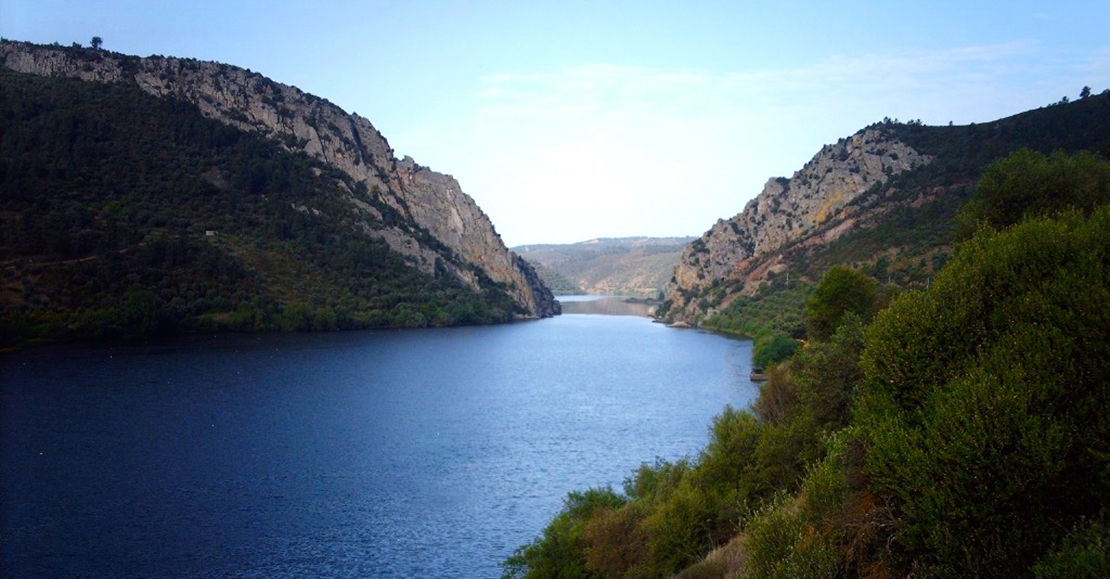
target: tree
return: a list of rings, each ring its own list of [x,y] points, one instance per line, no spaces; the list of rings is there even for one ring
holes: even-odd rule
[[[1081,100],[1082,99],[1088,98],[1091,94],[1091,90],[1089,86],[1084,86],[1081,91],[1080,96]]]
[[[1096,207],[1110,202],[1110,162],[1093,153],[1081,152],[1073,156],[1058,151],[1048,156],[1025,148],[988,166],[977,186],[973,197],[958,215],[957,238],[968,239],[983,223],[996,230],[1016,224],[1024,217],[1054,215],[1070,208],[1079,209],[1088,215]]]
[[[90,42],[91,47],[95,50],[100,50],[103,42],[102,38],[98,36],[93,36]]]
[[[877,282],[864,274],[843,266],[837,266],[828,270],[806,305],[807,331],[810,339],[821,341],[830,339],[841,324],[846,313],[852,313],[858,316],[866,323],[874,317],[880,302],[880,290]]]

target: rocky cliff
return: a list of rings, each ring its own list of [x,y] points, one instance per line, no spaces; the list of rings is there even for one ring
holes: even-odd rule
[[[693,325],[712,308],[698,298],[723,281],[730,281],[741,288],[740,294],[753,294],[761,282],[789,267],[781,252],[782,248],[808,244],[827,244],[853,229],[859,223],[849,204],[877,185],[884,184],[893,176],[929,163],[933,160],[895,138],[893,134],[876,125],[832,145],[827,145],[791,178],[780,177],[769,180],[760,194],[748,204],[741,213],[727,220],[719,220],[709,231],[686,247],[665,292],[669,305],[667,316]]]
[[[304,152],[346,173],[373,195],[396,210],[404,221],[371,228],[368,220],[381,221],[382,213],[353,195],[349,198],[351,212],[368,217],[362,227],[365,233],[383,240],[412,266],[433,274],[438,263],[478,291],[485,278],[508,290],[528,318],[559,314],[559,305],[529,265],[506,248],[489,219],[453,178],[422,167],[410,158],[397,159],[385,139],[367,119],[346,112],[323,99],[266,78],[259,74],[226,64],[157,56],[142,58],[96,50],[5,41],[0,44],[0,64],[14,71],[44,76],[71,77],[94,82],[133,83],[152,95],[181,100],[197,106],[206,116],[277,141],[290,150]]]

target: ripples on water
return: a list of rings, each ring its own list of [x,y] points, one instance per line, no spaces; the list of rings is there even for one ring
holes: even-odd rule
[[[183,338],[140,346],[63,346],[30,350],[0,359],[0,475],[3,576],[166,577],[498,577],[500,560],[539,534],[568,491],[609,484],[616,486],[642,462],[693,454],[706,443],[709,421],[727,404],[747,406],[755,392],[749,381],[750,343],[699,332],[668,329],[639,317],[573,315],[505,326],[418,331]]]

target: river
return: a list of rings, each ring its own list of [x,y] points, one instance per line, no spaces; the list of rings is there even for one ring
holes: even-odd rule
[[[550,319],[488,327],[343,333],[194,336],[127,345],[65,345],[34,348],[0,357],[0,512],[2,516],[2,577],[500,577],[499,563],[516,548],[537,536],[570,491],[621,483],[640,463],[693,455],[707,443],[709,422],[728,404],[746,408],[757,392],[749,380],[751,343],[699,331],[666,328],[643,317],[569,314]]]

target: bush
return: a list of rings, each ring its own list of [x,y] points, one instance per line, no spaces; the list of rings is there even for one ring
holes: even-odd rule
[[[1036,579],[1104,579],[1110,576],[1110,529],[1104,521],[1097,521],[1076,530],[1064,540],[1060,548],[1052,552],[1032,568]]]
[[[878,283],[864,274],[842,266],[837,266],[828,270],[806,305],[806,325],[809,338],[817,341],[828,340],[841,325],[846,314],[851,313],[868,322],[873,318],[880,304],[880,292]]]
[[[756,579],[824,578],[842,576],[846,567],[842,546],[846,542],[848,522],[843,520],[844,506],[850,495],[844,460],[851,435],[847,432],[830,440],[828,456],[815,464],[809,471],[797,496],[781,495],[759,512],[746,527],[742,541],[749,562],[741,577]]]
[[[791,356],[801,345],[798,341],[783,333],[774,331],[764,333],[755,339],[753,347],[753,365],[762,368],[766,368],[785,360]]]
[[[1069,208],[1079,209],[1089,215],[1096,207],[1110,202],[1110,162],[1092,153],[1081,152],[1073,156],[1058,152],[1048,155],[1024,149],[990,165],[979,182],[973,198],[958,214],[958,235],[962,238],[970,237],[981,223],[997,230],[1015,224],[1025,217],[1056,215]]]
[[[896,567],[923,577],[1009,577],[1023,575],[1058,539],[1060,530],[1110,508],[1110,344],[1110,208],[1102,208],[1089,220],[1074,212],[1058,220],[1036,219],[1001,233],[983,231],[964,246],[927,292],[905,294],[868,329],[861,363],[866,377],[856,417],[867,445],[867,468],[877,492],[889,497],[900,518],[891,553]]]
[[[638,567],[643,568],[645,564],[649,537],[644,527],[644,505],[639,503],[630,503],[618,509],[600,509],[589,519],[584,531],[584,539],[587,545],[585,556],[587,568],[606,577],[623,577],[629,575],[630,571]],[[642,575],[644,572],[636,573],[631,575]]]
[[[528,545],[518,548],[514,554],[503,563],[503,578],[534,579],[556,577],[567,579],[587,579],[603,576],[587,567],[585,541],[583,537],[587,521],[600,511],[618,509],[626,503],[625,499],[607,487],[570,493],[564,503],[564,507],[543,532],[542,536]]]

